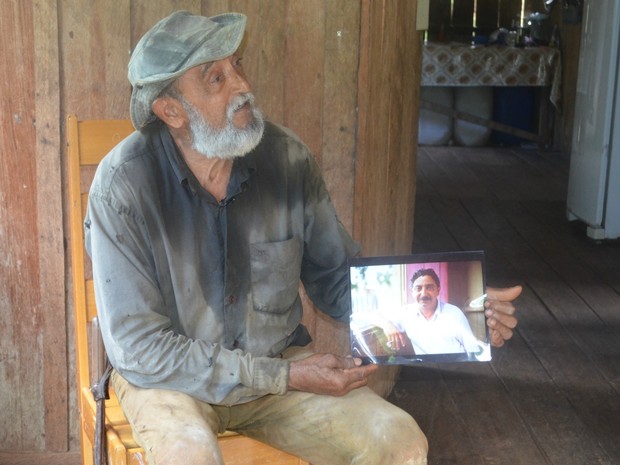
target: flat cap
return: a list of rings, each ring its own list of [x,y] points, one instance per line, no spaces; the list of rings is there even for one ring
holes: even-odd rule
[[[245,29],[246,16],[238,13],[227,13],[211,17],[198,16],[186,11],[177,11],[157,23],[141,38],[131,56],[128,66],[128,78],[132,86],[132,93],[130,105],[130,114],[133,126],[138,130],[155,119],[151,106],[153,102],[160,94],[165,87],[192,67],[225,58],[235,53],[242,41]]]

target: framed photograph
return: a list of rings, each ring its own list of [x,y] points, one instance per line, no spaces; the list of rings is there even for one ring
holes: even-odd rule
[[[351,349],[353,357],[360,357],[366,363],[406,365],[429,362],[491,361],[491,351],[484,309],[486,294],[484,251],[468,251],[436,254],[417,254],[404,256],[360,257],[349,260],[351,311],[350,323]]]

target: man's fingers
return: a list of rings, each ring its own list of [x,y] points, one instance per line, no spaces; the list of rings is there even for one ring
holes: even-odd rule
[[[360,358],[345,357],[343,363],[344,367],[343,367],[345,370],[361,366],[362,364],[362,359]]]
[[[395,335],[388,338],[387,345],[390,349],[397,350],[401,349],[401,348],[405,347],[405,342],[403,337],[401,333],[399,333]]]
[[[501,337],[505,340],[510,339],[513,335],[513,331],[514,327],[507,326],[500,323],[494,319],[489,319],[487,325],[489,326],[491,335],[495,334],[497,337]]]
[[[514,316],[516,309],[512,302],[522,291],[522,286],[515,286],[515,287],[500,289],[491,288],[487,289],[486,314],[489,319],[490,327],[499,329],[500,324],[511,329],[515,328],[517,324],[517,318]]]
[[[507,327],[513,329],[517,326],[518,321],[515,315],[514,317],[515,309],[513,306],[497,305],[493,305],[485,310],[485,313],[491,323],[490,327],[494,327],[496,323]]]
[[[487,287],[487,300],[502,301],[512,301],[516,299],[520,295],[522,291],[522,286],[519,285],[508,288],[499,288]]]
[[[510,339],[502,336],[500,332],[497,330],[491,330],[489,334],[490,336],[490,341],[492,346],[497,347],[502,347],[504,344],[506,339]]]
[[[490,342],[495,347],[499,347],[503,346],[506,340],[510,339],[513,335],[513,330],[517,325],[517,319],[515,316],[516,308],[512,302],[522,293],[522,286],[514,286],[509,288],[487,288],[487,299],[485,305],[486,308],[485,313],[488,318],[487,323],[489,330]]]
[[[363,382],[362,386],[366,384],[370,375],[378,370],[380,366],[373,364],[361,366],[346,370],[344,370],[350,381],[352,385],[354,384]]]
[[[499,347],[503,346],[504,342],[513,337],[513,330],[517,324],[517,319],[511,313],[514,313],[514,309],[509,313],[503,313],[496,311],[494,309],[487,309],[485,313],[488,317],[487,324],[490,329],[490,341],[493,346]]]

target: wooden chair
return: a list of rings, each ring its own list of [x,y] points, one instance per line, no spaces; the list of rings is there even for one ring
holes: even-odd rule
[[[91,268],[88,255],[84,253],[83,221],[86,210],[89,189],[96,167],[105,154],[134,130],[129,120],[89,120],[79,121],[75,115],[68,115],[67,120],[67,150],[69,173],[70,223],[75,322],[78,392],[82,461],[83,465],[92,465],[96,420],[96,405],[90,386],[98,379],[103,368],[104,352],[96,323],[97,314]],[[136,444],[129,426],[110,384],[110,398],[105,401],[105,428],[107,441],[108,465],[144,465],[146,461],[144,450]],[[254,440],[228,431],[220,436],[219,442],[227,465],[252,465],[256,464],[291,465],[309,465],[305,461]]]

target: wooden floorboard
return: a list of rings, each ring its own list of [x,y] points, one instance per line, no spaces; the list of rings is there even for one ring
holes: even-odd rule
[[[430,446],[429,461],[431,465],[489,465],[538,464],[553,465],[620,464],[620,279],[620,244],[611,242],[596,243],[586,237],[583,225],[567,222],[565,211],[569,160],[560,154],[530,150],[489,148],[421,147],[418,159],[414,242],[414,252],[432,252],[462,250],[485,250],[487,262],[487,281],[489,285],[524,284],[524,291],[518,302],[520,321],[515,337],[504,348],[493,351],[493,361],[487,364],[460,364],[405,367],[390,399],[413,414],[428,436]]]

